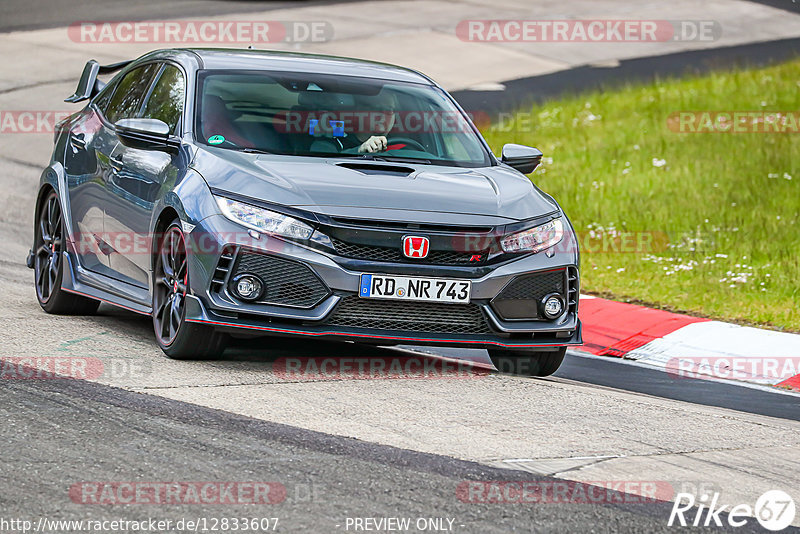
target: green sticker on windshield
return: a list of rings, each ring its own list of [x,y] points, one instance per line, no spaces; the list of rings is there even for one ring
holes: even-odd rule
[[[215,135],[208,138],[208,143],[212,145],[217,145],[223,143],[225,140],[224,136],[220,135]]]

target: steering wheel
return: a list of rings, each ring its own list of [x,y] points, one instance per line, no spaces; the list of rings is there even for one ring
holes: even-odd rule
[[[427,152],[424,146],[419,142],[413,139],[405,137],[394,137],[390,139],[387,139],[387,150],[394,150],[398,148],[388,148],[394,145],[399,144],[412,145],[416,149],[422,152]]]

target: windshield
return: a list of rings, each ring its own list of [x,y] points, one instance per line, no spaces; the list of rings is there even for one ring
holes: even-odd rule
[[[261,151],[276,154],[329,157],[345,157],[416,162],[472,167],[491,165],[488,153],[470,122],[441,89],[427,85],[321,74],[256,71],[214,71],[201,71],[199,76],[195,133],[200,143],[238,150]]]

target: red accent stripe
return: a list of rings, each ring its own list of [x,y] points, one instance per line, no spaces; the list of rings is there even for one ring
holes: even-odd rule
[[[800,374],[798,374],[777,384],[776,383],[776,387],[787,387],[791,389],[796,391],[800,391]]]
[[[294,334],[312,336],[326,336],[331,335],[349,337],[359,337],[371,339],[382,339],[413,342],[416,341],[446,343],[461,344],[466,344],[495,345],[505,347],[518,347],[522,348],[545,347],[550,347],[554,344],[506,344],[494,341],[434,339],[406,337],[386,336],[329,331],[317,332],[311,332],[277,328],[264,326],[248,325],[196,319],[187,319],[187,322],[192,322],[222,326],[260,330],[282,333]],[[564,345],[575,345],[575,343],[564,343]]]
[[[84,293],[73,289],[69,289],[62,287],[61,289],[68,292],[76,294],[114,306],[142,315],[149,316],[152,314],[144,312],[126,306],[109,301],[105,299]]]
[[[691,323],[708,321],[709,319],[698,318],[645,307],[598,298],[580,300],[579,314],[583,327],[584,350],[597,355],[607,355],[621,357],[633,350]]]

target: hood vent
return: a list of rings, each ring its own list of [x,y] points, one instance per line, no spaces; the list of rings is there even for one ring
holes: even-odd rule
[[[403,176],[407,176],[415,172],[415,169],[409,167],[368,162],[343,162],[335,164],[338,166],[350,169],[366,175],[380,175]]]

